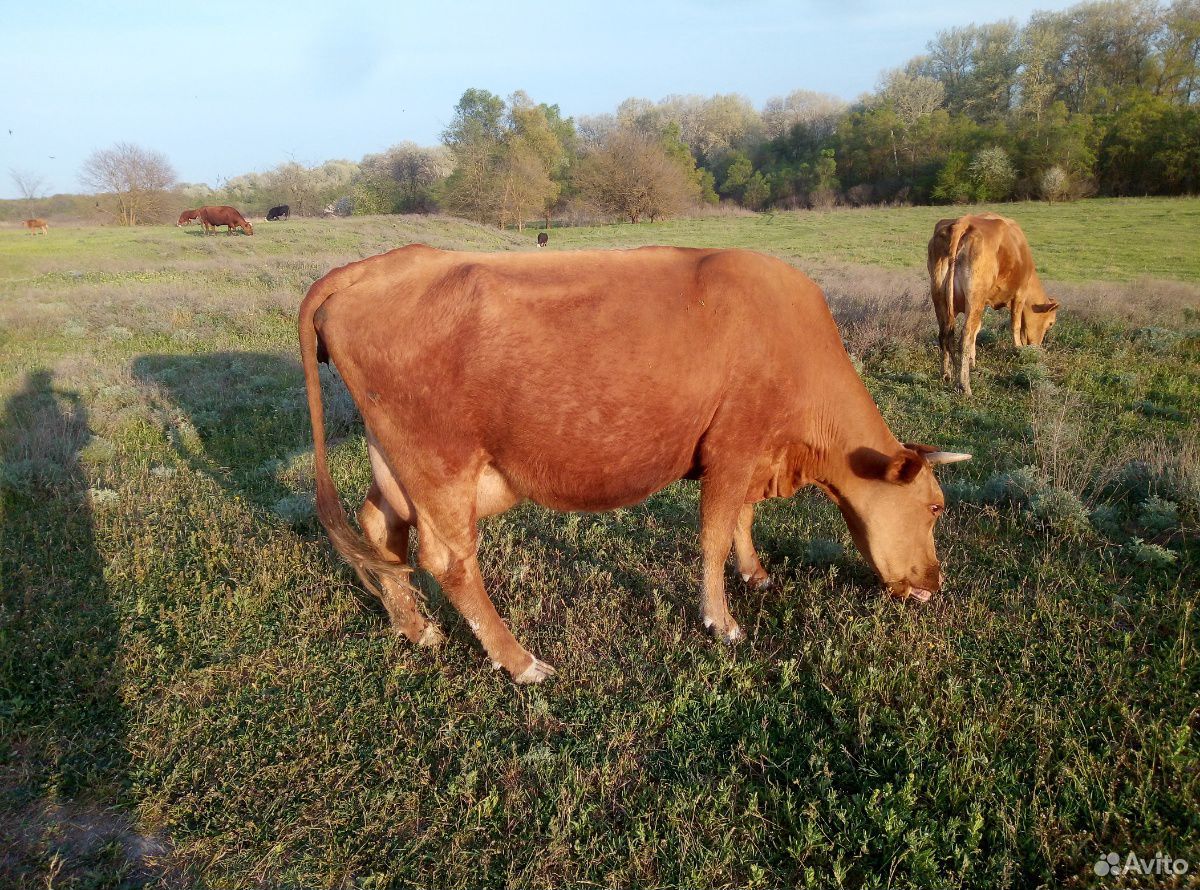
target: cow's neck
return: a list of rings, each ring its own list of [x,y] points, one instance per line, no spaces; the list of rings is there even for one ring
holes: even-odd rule
[[[848,475],[862,475],[862,455],[876,454],[889,460],[903,447],[892,433],[864,385],[854,374],[853,384],[837,387],[805,411],[806,419],[799,432],[799,442],[792,448],[794,466],[803,482],[820,484],[823,488],[841,489]]]

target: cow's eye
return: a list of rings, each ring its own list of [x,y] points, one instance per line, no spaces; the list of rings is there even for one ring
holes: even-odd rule
[[[944,509],[941,505],[935,504],[930,505],[930,510],[932,514],[935,518],[939,516],[943,513]]]

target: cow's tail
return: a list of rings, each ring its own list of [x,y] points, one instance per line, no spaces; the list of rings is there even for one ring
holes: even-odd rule
[[[316,282],[308,292],[299,310],[299,340],[308,406],[313,433],[317,515],[337,551],[355,570],[364,586],[377,597],[383,598],[382,583],[386,578],[411,589],[409,565],[384,560],[375,548],[350,526],[347,514],[329,471],[325,435],[319,363],[326,358],[316,325],[316,315],[326,300],[349,282],[345,280],[343,270],[336,270]]]
[[[946,293],[946,297],[948,301],[948,317],[952,319],[956,318],[955,308],[957,304],[955,298],[956,293],[957,259],[962,239],[971,225],[968,220],[961,218],[954,222],[951,228],[949,250],[949,260]],[[966,307],[969,287],[970,266],[963,271],[968,280],[963,295],[963,305]]]

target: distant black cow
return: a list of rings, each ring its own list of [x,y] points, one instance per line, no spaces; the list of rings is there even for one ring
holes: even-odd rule
[[[265,218],[269,221],[290,218],[290,210],[289,205],[280,205],[271,208]]]
[[[537,239],[537,243],[539,247],[543,247],[547,245],[548,241],[548,236],[547,232],[543,231],[538,234]]]

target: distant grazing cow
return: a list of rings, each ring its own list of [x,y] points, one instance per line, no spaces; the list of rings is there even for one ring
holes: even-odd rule
[[[537,239],[537,243],[539,247],[543,247],[547,245],[548,241],[548,235],[544,230],[538,234]]]
[[[177,224],[177,226],[183,226],[195,221],[199,218],[199,209],[190,209],[182,212],[179,217]]]
[[[46,220],[38,218],[24,220],[25,227],[29,230],[29,234],[36,234],[40,231],[42,235],[48,234],[48,224]]]
[[[952,379],[951,354],[953,350],[957,315],[964,314],[966,318],[957,346],[960,386],[966,395],[971,395],[970,370],[975,366],[976,340],[985,307],[1010,309],[1013,341],[1016,347],[1041,344],[1048,329],[1055,324],[1059,303],[1046,296],[1035,268],[1028,242],[1017,223],[994,213],[939,220],[929,244],[927,262],[931,283],[931,296],[938,322],[944,380]]]
[[[477,553],[477,521],[529,499],[557,511],[602,511],[635,504],[680,478],[700,480],[703,624],[731,643],[745,636],[728,609],[723,578],[732,543],[742,579],[760,588],[770,583],[750,537],[755,503],[816,484],[837,504],[859,549],[894,596],[925,601],[943,584],[932,531],[945,503],[931,466],[968,458],[896,440],[853,367],[821,290],[803,274],[778,259],[746,251],[653,247],[627,251],[468,253],[411,245],[333,270],[311,287],[299,310],[299,338],[314,442],[317,512],[334,545],[381,599],[397,629],[418,645],[436,644],[441,635],[420,613],[406,562],[410,529],[417,528],[421,567],[432,573],[494,663],[520,683],[537,683],[554,673],[516,640],[486,594]],[[319,369],[318,362],[333,361],[364,418],[374,480],[358,518],[366,539],[351,527],[328,468]]]
[[[290,218],[290,210],[289,205],[278,205],[270,209],[266,217],[267,221],[273,221],[281,219],[286,219]]]
[[[207,206],[198,209],[198,216],[206,232],[213,231],[218,227],[224,225],[228,227],[227,234],[232,234],[235,227],[241,227],[246,235],[253,235],[253,229],[238,210],[230,206],[224,205],[220,206]]]

